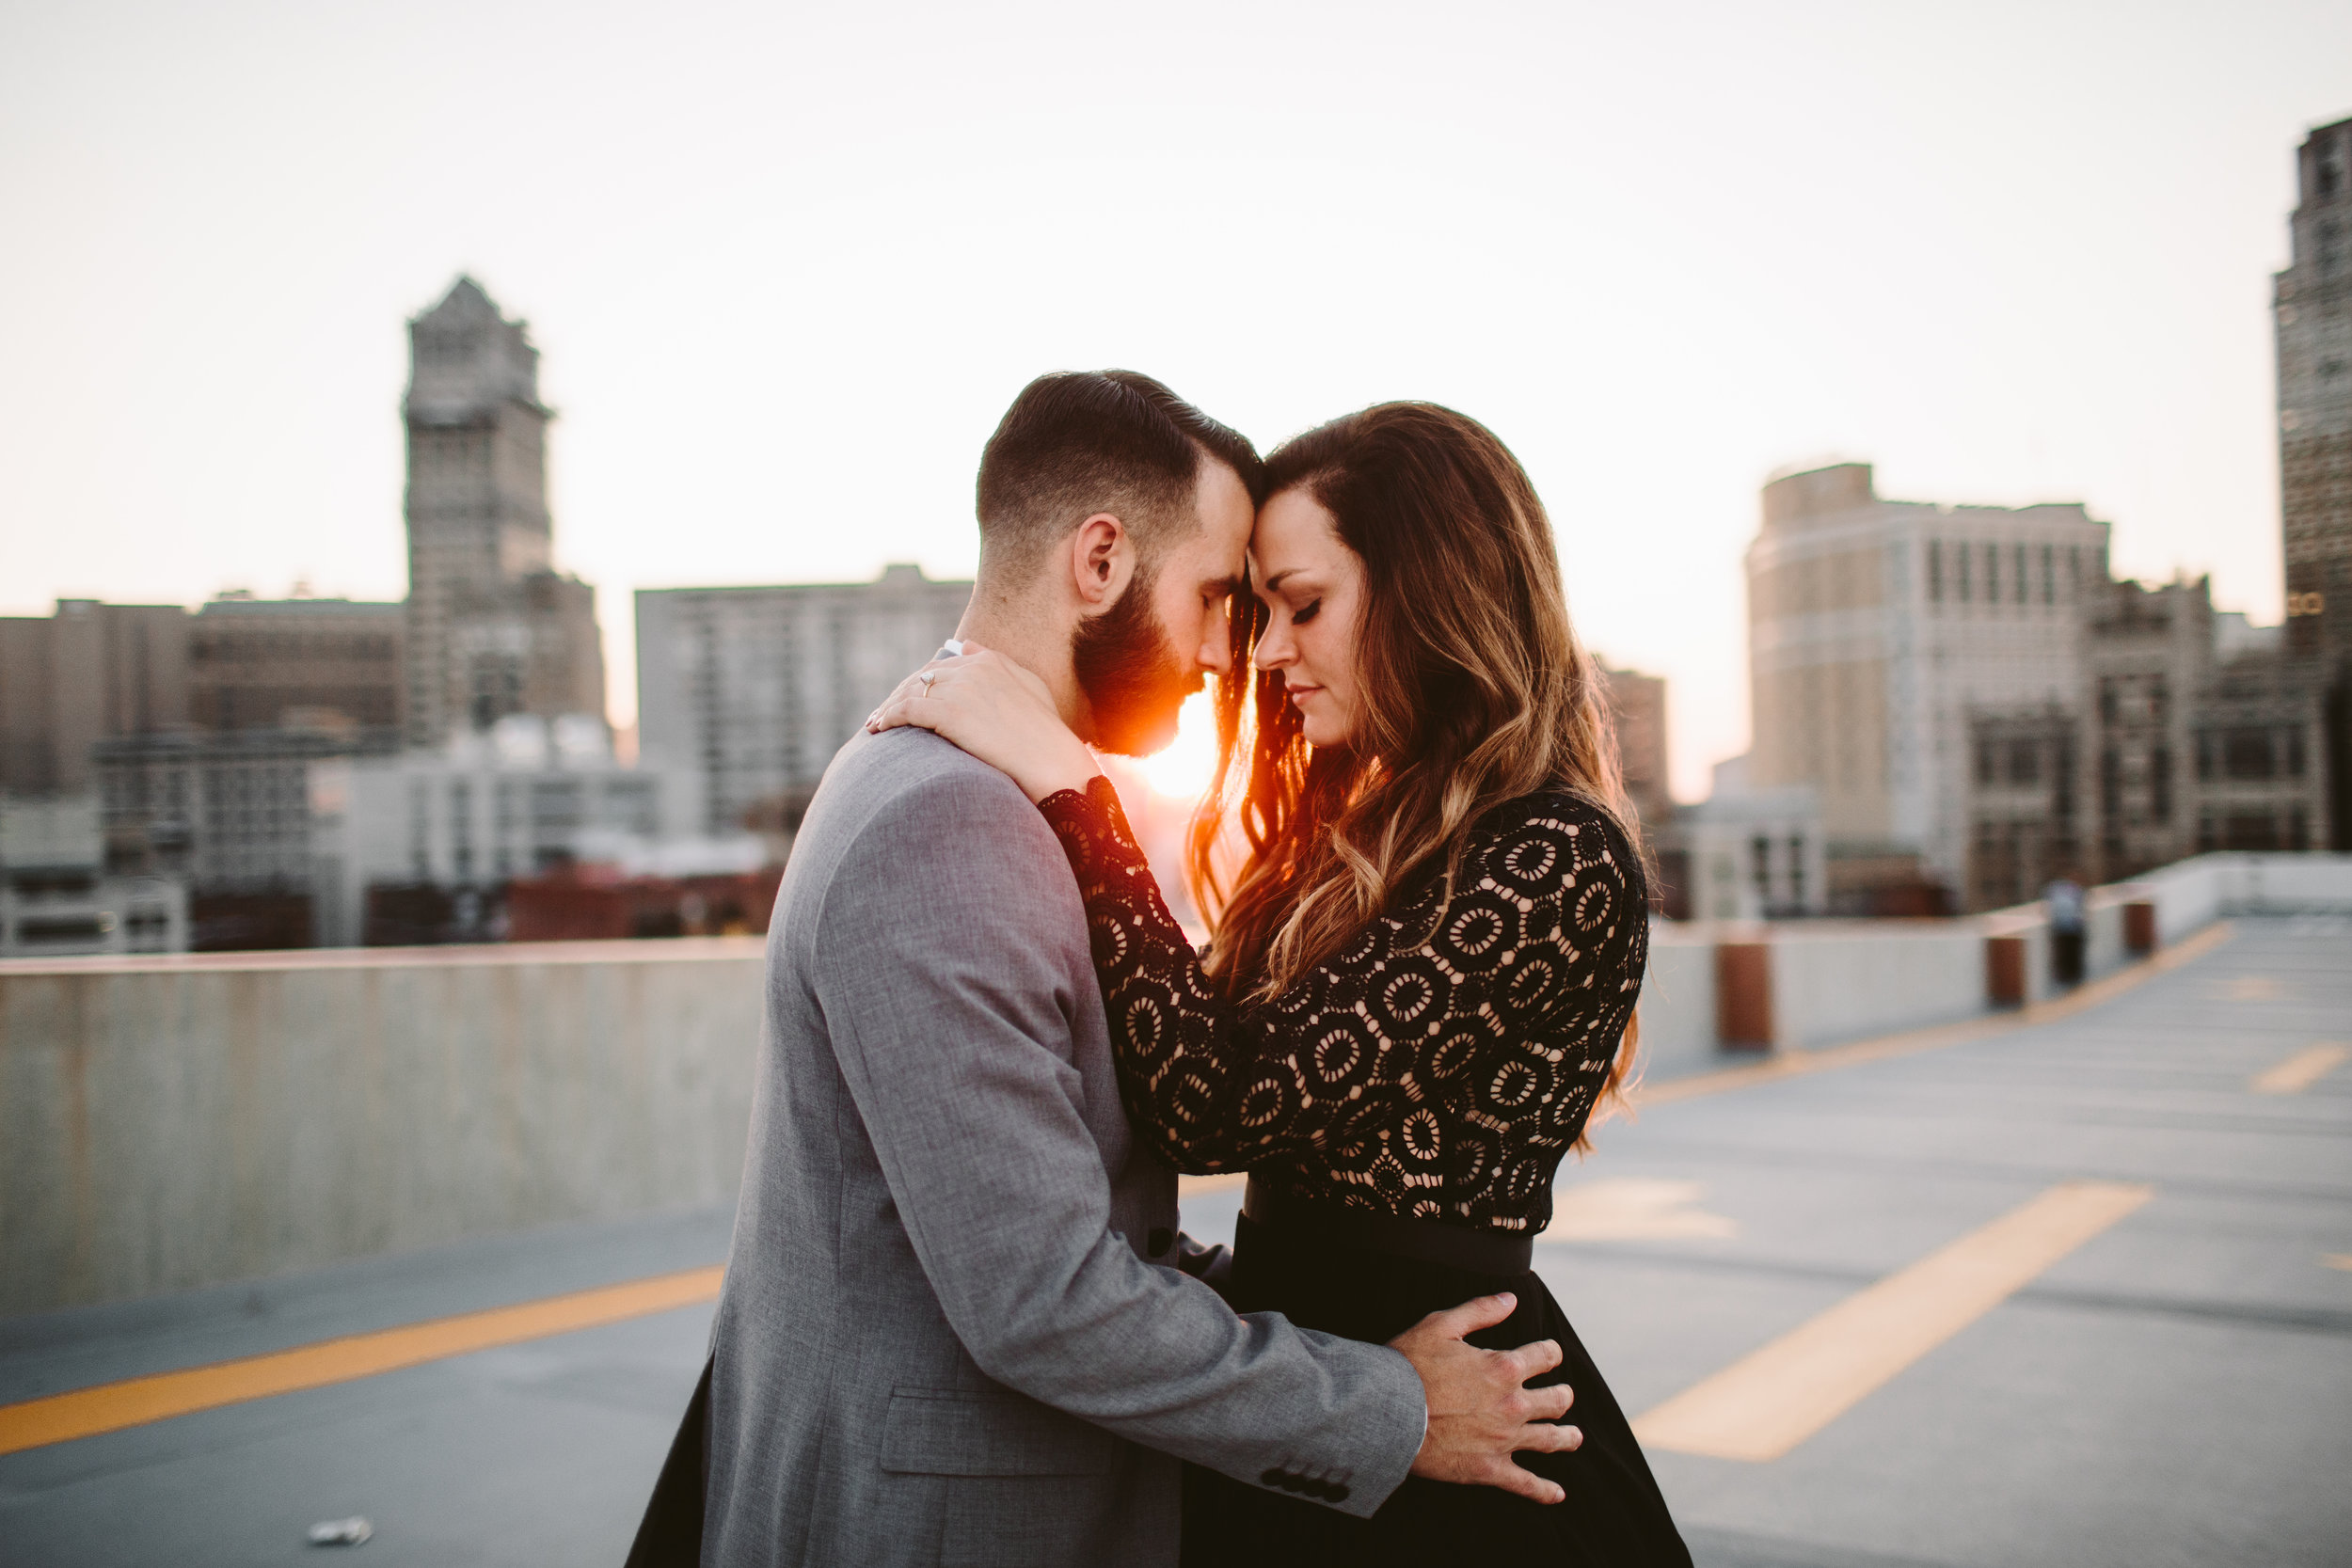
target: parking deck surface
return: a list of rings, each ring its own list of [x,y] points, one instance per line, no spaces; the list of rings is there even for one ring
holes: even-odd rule
[[[1915,1053],[1654,1103],[1561,1175],[1561,1221],[1536,1250],[1542,1269],[1629,1410],[1695,1409],[1652,1449],[1652,1462],[1705,1568],[2074,1568],[2343,1563],[2352,1557],[2352,1069],[2340,1047],[2352,1042],[2352,921],[2239,920],[2227,943],[2092,1008]],[[375,1528],[358,1560],[382,1565],[618,1563],[701,1359],[710,1308],[697,1304],[0,1455],[0,1563],[246,1565],[330,1560],[304,1540],[312,1522],[361,1514]],[[723,1262],[729,1216],[704,1212],[478,1243],[243,1287],[0,1323],[0,1405]],[[1740,1399],[1797,1369],[1804,1391],[1847,1379],[1792,1442]],[[1238,1195],[1227,1188],[1187,1197],[1187,1228],[1210,1238],[1229,1229]],[[1971,1304],[1957,1311],[1948,1268],[1970,1269]],[[1774,1457],[1719,1457],[1745,1443]]]

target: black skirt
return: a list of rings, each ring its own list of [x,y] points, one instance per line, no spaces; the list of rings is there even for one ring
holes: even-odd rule
[[[1534,1384],[1569,1383],[1575,1394],[1568,1422],[1581,1428],[1584,1441],[1574,1453],[1520,1454],[1521,1465],[1562,1485],[1566,1500],[1544,1506],[1491,1487],[1453,1484],[1410,1476],[1369,1520],[1188,1465],[1185,1469],[1181,1558],[1184,1568],[1413,1568],[1441,1564],[1589,1564],[1598,1568],[1690,1568],[1691,1560],[1626,1418],[1548,1288],[1534,1272],[1495,1275],[1338,1245],[1288,1227],[1279,1230],[1239,1220],[1230,1295],[1239,1311],[1279,1311],[1301,1326],[1365,1341],[1387,1342],[1433,1311],[1506,1290],[1518,1297],[1513,1317],[1471,1337],[1470,1343],[1496,1350],[1550,1338],[1564,1349],[1563,1364]]]

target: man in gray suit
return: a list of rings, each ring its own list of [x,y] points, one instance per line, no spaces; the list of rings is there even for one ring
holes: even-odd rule
[[[1176,1183],[1125,1123],[1079,895],[1053,832],[1011,781],[924,730],[906,728],[856,738],[833,762],[802,826],[770,929],[767,1027],[733,1253],[713,1332],[702,1561],[725,1567],[950,1563],[1008,1568],[1176,1561],[1179,1460],[1368,1515],[1409,1472],[1550,1496],[1510,1454],[1574,1446],[1565,1389],[1521,1386],[1557,1363],[1556,1346],[1488,1353],[1462,1338],[1504,1317],[1505,1297],[1438,1314],[1388,1347],[1302,1331],[1277,1315],[1240,1317],[1185,1267],[1200,1255],[1177,1234]],[[980,477],[981,572],[961,633],[1017,659],[1048,684],[1078,732],[1115,751],[1152,751],[1172,733],[1176,705],[1228,657],[1224,598],[1241,581],[1258,468],[1248,444],[1146,377],[1112,372],[1043,377],[1023,392],[987,448]]]

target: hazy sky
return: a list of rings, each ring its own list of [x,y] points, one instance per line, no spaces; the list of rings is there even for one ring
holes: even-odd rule
[[[2311,125],[2352,114],[2352,5],[1510,4],[986,5],[57,4],[13,0],[0,24],[0,610],[43,612],[56,594],[196,602],[225,587],[403,594],[400,419],[407,319],[470,270],[543,349],[559,562],[598,585],[618,719],[633,713],[631,589],[866,578],[892,559],[963,576],[976,559],[969,483],[979,445],[1017,387],[1042,369],[1121,365],[1149,371],[1264,443],[1373,400],[1431,397],[1486,420],[1529,465],[1560,529],[1573,610],[1601,653],[1670,677],[1679,792],[1704,794],[1707,764],[1746,744],[1741,555],[1768,471],[1830,456],[1874,460],[1884,494],[1961,502],[2080,499],[2115,526],[2119,570],[2213,572],[2219,601],[2273,621],[2280,604],[2269,276],[2284,260],[2294,148]]]

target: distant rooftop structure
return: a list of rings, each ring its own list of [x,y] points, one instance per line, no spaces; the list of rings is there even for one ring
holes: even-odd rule
[[[378,619],[402,613],[401,601],[359,601],[344,597],[303,596],[267,600],[257,598],[248,592],[230,591],[215,596],[198,609],[199,617],[293,617],[312,616],[326,618],[351,616]]]
[[[2285,627],[2281,625],[2255,626],[2243,611],[2216,611],[2214,617],[2214,651],[2217,658],[2226,662],[2246,655],[2277,656],[2284,651]]]

